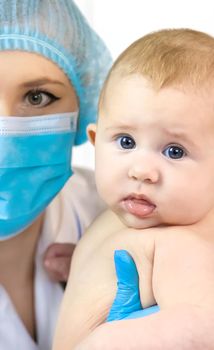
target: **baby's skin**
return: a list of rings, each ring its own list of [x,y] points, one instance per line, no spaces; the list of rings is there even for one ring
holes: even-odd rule
[[[214,235],[210,227],[214,227],[214,217],[211,213],[201,222],[193,225],[185,226],[161,227],[138,230],[124,227],[115,214],[109,211],[99,217],[82,238],[75,251],[72,261],[70,275],[61,312],[67,316],[67,321],[64,325],[63,336],[67,335],[70,339],[59,339],[62,348],[63,343],[70,344],[71,350],[99,325],[105,322],[116,293],[116,279],[113,256],[115,250],[126,249],[134,258],[139,273],[141,302],[143,307],[148,307],[157,303],[161,310],[178,309],[199,309],[203,308],[205,312],[214,310]]]

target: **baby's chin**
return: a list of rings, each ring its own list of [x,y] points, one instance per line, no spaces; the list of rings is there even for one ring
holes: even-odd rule
[[[155,214],[153,213],[150,215],[142,217],[139,217],[136,215],[131,214],[127,212],[121,211],[120,209],[118,210],[113,210],[119,218],[123,224],[127,227],[135,229],[143,229],[163,227],[174,226],[187,226],[197,224],[201,219],[202,221],[202,217],[198,215],[190,216],[191,215],[186,215],[186,213],[178,215],[169,215],[163,216],[165,215],[156,212]]]
[[[145,229],[157,227],[163,227],[168,225],[163,222],[159,221],[158,219],[153,217],[139,218],[135,216],[131,215],[119,215],[119,217],[122,223],[127,227],[135,229]]]

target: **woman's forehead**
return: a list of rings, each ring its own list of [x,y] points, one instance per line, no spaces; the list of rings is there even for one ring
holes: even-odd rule
[[[5,75],[9,77],[10,75],[15,80],[16,77],[20,77],[23,80],[31,80],[35,79],[39,77],[43,77],[52,80],[58,80],[65,84],[70,84],[68,79],[64,72],[57,66],[58,65],[40,54],[23,51],[10,51],[0,51],[0,76],[1,78]]]

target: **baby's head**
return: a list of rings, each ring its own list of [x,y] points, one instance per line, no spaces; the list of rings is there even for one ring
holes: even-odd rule
[[[79,115],[78,122],[78,129],[75,140],[75,144],[80,144],[86,140],[86,127],[88,123],[96,120],[97,110],[97,103],[100,89],[111,63],[110,55],[103,42],[92,29],[87,22],[72,0],[1,0],[0,23],[0,59],[3,52],[2,60],[7,61],[6,55],[8,55],[9,59],[21,74],[20,70],[27,65],[29,73],[26,70],[25,82],[27,79],[31,82],[30,68],[35,71],[38,62],[44,63],[40,73],[44,76],[49,73],[49,66],[55,65],[52,78],[54,80],[57,68],[63,74],[71,86],[78,102]],[[70,101],[70,112],[77,107],[73,104],[73,97],[71,92]],[[67,111],[62,104],[62,112]],[[3,72],[3,66],[1,60],[0,64]],[[24,54],[28,51],[28,55]]]
[[[214,38],[206,34],[188,29],[176,29],[174,30],[164,30],[150,34],[138,40],[122,53],[113,66],[104,85],[99,102],[99,119],[97,125],[89,126],[88,131],[89,137],[96,146],[96,176],[97,186],[101,196],[106,202],[120,217],[123,222],[130,227],[141,228],[164,225],[185,225],[197,222],[206,216],[214,207],[214,63]]]

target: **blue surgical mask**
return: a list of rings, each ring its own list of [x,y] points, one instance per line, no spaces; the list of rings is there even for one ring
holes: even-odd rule
[[[71,165],[71,159],[72,147],[74,143],[77,118],[77,112],[60,114],[30,117],[0,117],[0,240],[7,239],[21,232],[31,224],[43,211],[61,189],[72,174]]]

